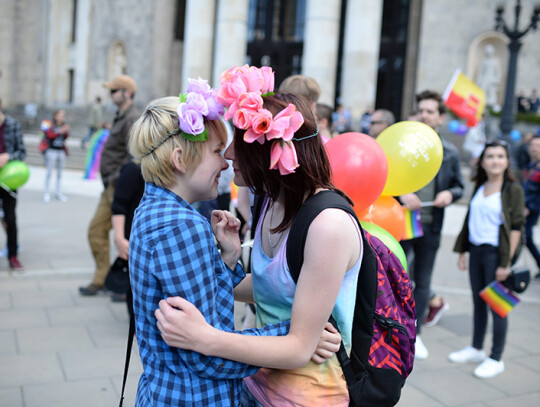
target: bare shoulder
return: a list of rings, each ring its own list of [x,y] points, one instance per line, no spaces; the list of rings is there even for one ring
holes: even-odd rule
[[[324,237],[324,240],[335,239],[341,240],[344,239],[350,239],[352,235],[357,235],[355,224],[356,222],[348,213],[343,210],[335,208],[329,208],[324,210],[315,218],[310,226],[308,233],[308,239],[311,235],[314,237]]]

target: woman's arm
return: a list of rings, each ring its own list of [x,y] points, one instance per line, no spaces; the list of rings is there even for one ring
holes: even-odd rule
[[[234,289],[234,297],[235,301],[238,301],[248,303],[254,303],[252,283],[252,279],[251,274],[247,274],[240,284],[237,285]]]
[[[169,309],[165,316],[160,309],[156,311],[158,326],[167,341],[167,334],[176,341],[169,345],[251,364],[273,368],[286,369],[302,367],[309,361],[315,350],[319,339],[336,301],[345,273],[357,260],[360,253],[361,242],[353,222],[345,212],[338,209],[326,209],[314,220],[309,229],[305,249],[305,259],[297,286],[292,309],[291,326],[288,335],[280,337],[256,337],[221,331],[210,326],[191,304],[182,302],[178,310]]]

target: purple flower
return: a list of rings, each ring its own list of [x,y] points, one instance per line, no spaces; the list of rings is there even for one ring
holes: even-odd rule
[[[224,114],[225,110],[223,105],[216,100],[215,96],[215,92],[211,92],[213,93],[207,98],[206,97],[206,101],[208,108],[208,112],[207,116],[206,116],[208,120],[218,120]]]
[[[195,92],[192,92],[187,94],[186,104],[190,110],[194,110],[200,113],[201,115],[206,116],[208,113],[208,105],[203,95]]]
[[[204,130],[204,120],[203,116],[200,112],[189,107],[187,103],[181,103],[178,107],[177,112],[179,120],[179,126],[182,131],[189,134],[196,135],[201,134]]]
[[[213,91],[212,90],[208,84],[208,80],[204,80],[200,77],[197,79],[188,78],[189,86],[188,84],[187,92],[189,93],[193,92],[203,94],[210,93]]]

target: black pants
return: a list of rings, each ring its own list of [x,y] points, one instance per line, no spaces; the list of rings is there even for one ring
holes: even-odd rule
[[[2,201],[2,205],[4,213],[4,220],[6,224],[7,241],[8,251],[8,257],[17,256],[17,245],[18,239],[17,235],[16,214],[16,205],[17,201],[16,196],[16,191],[9,192],[2,188],[0,188],[0,198]]]
[[[440,233],[433,233],[428,225],[422,225],[424,234],[422,237],[400,242],[408,259],[414,253],[414,258],[412,262],[409,262],[409,273],[414,283],[414,297],[416,306],[417,322],[417,334],[421,334],[421,328],[423,324],[430,295],[431,280],[436,256],[440,243],[441,236]]]
[[[479,295],[480,291],[495,279],[496,270],[499,264],[499,257],[498,248],[490,245],[485,245],[477,246],[470,244],[469,273],[474,309],[473,324],[473,339],[472,346],[477,349],[482,349],[487,327],[488,319],[488,307],[493,317],[493,343],[490,357],[495,360],[500,360],[504,349],[508,324],[508,317],[502,318],[485,303]]]

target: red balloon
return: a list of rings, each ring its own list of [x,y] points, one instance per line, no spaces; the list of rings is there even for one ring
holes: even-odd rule
[[[327,142],[325,146],[330,162],[333,175],[333,181],[336,187],[342,190],[353,200],[355,211],[361,210],[371,205],[379,197],[385,186],[388,174],[388,165],[386,156],[381,146],[370,136],[360,133],[349,132],[341,134]]]
[[[375,202],[366,209],[358,212],[355,208],[355,212],[360,221],[366,221],[377,225],[381,227],[391,234],[399,242],[405,234],[405,218],[403,208],[395,198],[387,196],[380,196]]]

